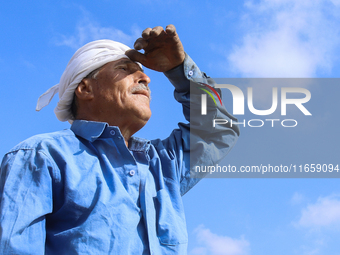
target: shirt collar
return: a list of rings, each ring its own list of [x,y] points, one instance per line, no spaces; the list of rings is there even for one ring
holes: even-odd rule
[[[122,136],[118,127],[114,126],[109,126],[108,123],[102,122],[98,122],[82,120],[75,120],[72,125],[71,129],[76,135],[81,137],[91,142],[93,142],[100,137],[109,137],[107,134],[112,130],[114,130],[116,134]],[[151,142],[148,140],[136,137],[131,137],[128,143],[130,151],[145,151],[149,150]]]
[[[81,137],[91,142],[95,141],[97,138],[101,136],[108,124],[103,122],[97,122],[82,120],[75,120],[72,125],[71,129],[76,135]]]
[[[130,150],[133,151],[148,151],[151,143],[150,141],[142,138],[135,137],[131,137],[128,144]]]

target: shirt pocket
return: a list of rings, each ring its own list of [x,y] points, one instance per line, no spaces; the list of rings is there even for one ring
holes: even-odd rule
[[[177,208],[177,210],[173,207],[173,203],[179,202],[181,205],[182,201],[172,201],[166,189],[162,189],[157,192],[157,195],[154,199],[156,210],[157,234],[161,244],[166,245],[175,245],[187,243],[188,239],[185,219],[183,207],[180,209]],[[180,197],[177,199],[181,199]]]

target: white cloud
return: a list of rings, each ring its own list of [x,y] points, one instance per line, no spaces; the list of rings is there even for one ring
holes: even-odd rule
[[[31,62],[27,60],[23,59],[21,61],[22,65],[26,67],[28,69],[36,69],[36,66]]]
[[[243,24],[246,31],[240,46],[234,46],[232,53],[228,55],[228,60],[231,67],[235,72],[248,77],[310,77],[315,76],[317,71],[321,70],[326,72],[332,69],[332,63],[335,59],[334,52],[340,40],[339,26],[337,25],[339,21],[339,0],[316,0],[312,1],[306,0],[260,0],[260,2],[246,1],[245,6],[247,12],[243,17]]]
[[[303,253],[301,254],[306,255],[315,255],[320,254],[320,248],[315,248],[305,247]]]
[[[340,6],[340,0],[331,0],[332,3],[337,6]]]
[[[292,200],[291,198],[291,203],[292,205],[296,205],[300,204],[305,200],[305,196],[302,194],[298,192],[295,192],[293,195]]]
[[[301,216],[298,222],[299,227],[300,226],[313,228],[326,227],[331,227],[340,226],[340,198],[336,196],[330,196],[324,197],[319,198],[315,204],[311,204],[302,210]]]
[[[132,47],[135,40],[141,36],[141,30],[136,26],[132,27],[130,35],[116,28],[112,27],[106,27],[100,26],[100,24],[90,18],[90,14],[83,10],[84,16],[77,24],[73,35],[59,35],[56,41],[56,45],[64,45],[72,48],[77,49],[89,42],[94,40],[105,39],[109,39],[120,42]]]
[[[249,246],[249,242],[242,237],[240,239],[236,239],[226,236],[220,236],[211,232],[210,230],[206,228],[202,225],[201,225],[195,229],[197,240],[201,245],[201,247],[197,247],[193,249],[190,253],[192,255],[244,255],[248,254]]]

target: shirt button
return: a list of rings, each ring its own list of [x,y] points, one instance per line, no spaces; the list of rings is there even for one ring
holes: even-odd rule
[[[135,172],[134,170],[130,170],[129,174],[132,176],[136,173]]]
[[[115,135],[115,131],[113,130],[111,130],[110,133],[112,136]]]
[[[191,69],[188,73],[189,76],[192,76],[193,75],[193,71]]]

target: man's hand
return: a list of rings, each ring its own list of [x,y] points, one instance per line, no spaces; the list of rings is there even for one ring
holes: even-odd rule
[[[135,50],[129,50],[125,53],[131,60],[139,62],[146,67],[150,69],[162,72],[165,72],[183,63],[185,56],[183,46],[176,32],[175,26],[171,25],[168,25],[165,30],[162,27],[158,26],[152,29],[150,28],[145,29],[142,34],[142,38],[137,39],[134,45]],[[142,49],[144,50],[144,54],[137,51]]]

